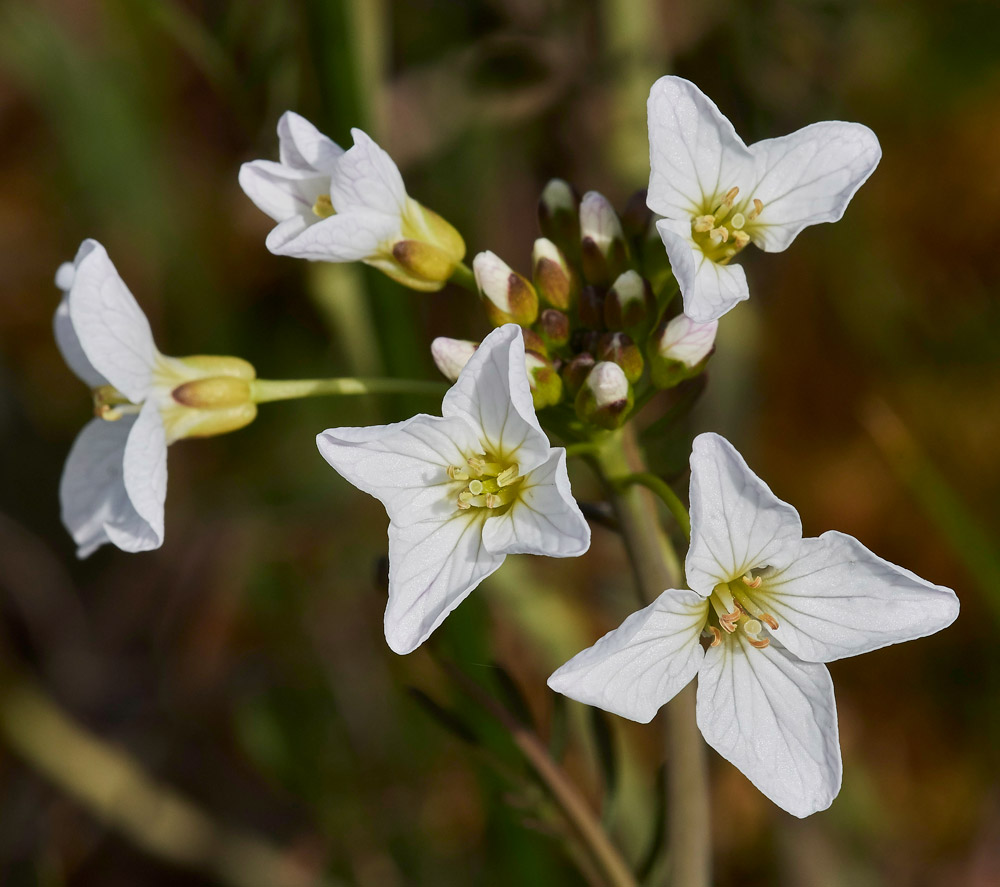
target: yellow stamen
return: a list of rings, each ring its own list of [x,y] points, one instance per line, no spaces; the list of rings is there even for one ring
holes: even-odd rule
[[[722,638],[722,634],[718,628],[710,625],[706,628],[712,633],[713,639],[709,646],[714,647],[718,646],[721,642]]]
[[[767,638],[761,639],[756,639],[748,637],[747,639],[750,644],[754,647],[758,649],[763,649],[769,646],[771,640]]]
[[[316,200],[313,206],[312,210],[317,217],[324,219],[336,214],[332,204],[329,194],[321,194]]]
[[[754,209],[748,214],[747,219],[751,221],[760,215],[764,207],[762,201],[755,197],[753,200]]]
[[[469,473],[459,466],[452,466],[447,467],[447,473],[450,479],[464,481],[469,479]]]
[[[710,231],[715,225],[715,217],[711,215],[703,215],[693,219],[693,231],[702,233]]]

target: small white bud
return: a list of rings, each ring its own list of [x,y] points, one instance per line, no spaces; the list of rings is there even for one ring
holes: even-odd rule
[[[714,345],[719,322],[697,323],[681,313],[669,322],[656,343],[659,356],[666,359],[678,361],[690,368],[697,366],[708,356]]]
[[[432,341],[431,346],[432,357],[439,371],[450,381],[456,381],[461,371],[472,356],[478,347],[478,343],[471,341],[454,339],[443,337],[437,337]]]

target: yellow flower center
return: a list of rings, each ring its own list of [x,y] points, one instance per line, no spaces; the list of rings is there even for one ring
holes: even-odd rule
[[[321,219],[325,219],[334,215],[335,211],[332,205],[331,199],[328,194],[321,194],[316,200],[312,208],[313,213]]]
[[[756,197],[737,208],[735,203],[740,189],[734,185],[720,200],[714,199],[706,201],[703,214],[692,217],[692,238],[707,258],[719,264],[726,264],[751,241],[746,229],[760,215],[764,204]]]
[[[714,588],[709,600],[712,607],[705,630],[712,639],[709,646],[717,646],[725,636],[743,632],[751,646],[760,649],[767,648],[771,638],[760,636],[766,627],[772,630],[778,629],[778,621],[760,606],[760,599],[767,595],[762,581],[772,571],[766,567],[758,571],[756,577],[751,570],[738,579],[725,583],[721,583]]]
[[[503,463],[484,453],[469,458],[465,466],[448,466],[448,475],[452,480],[467,483],[457,496],[457,509],[485,508],[502,513],[516,500],[523,478],[519,476],[519,469],[517,463]]]

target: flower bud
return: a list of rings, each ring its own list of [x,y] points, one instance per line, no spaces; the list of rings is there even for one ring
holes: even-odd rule
[[[644,363],[641,351],[632,339],[626,333],[617,332],[603,334],[597,346],[596,356],[599,361],[610,361],[621,367],[630,383],[636,383],[642,375]]]
[[[532,351],[543,357],[548,357],[548,347],[542,335],[530,328],[522,327],[522,336],[526,351]]]
[[[585,194],[580,206],[580,219],[582,262],[585,279],[591,284],[606,287],[627,267],[628,252],[620,220],[610,202],[598,192],[592,191]]]
[[[539,320],[540,332],[542,338],[550,348],[558,349],[564,346],[569,342],[570,334],[570,324],[569,317],[561,311],[551,308],[542,311]]]
[[[555,308],[565,311],[571,307],[576,298],[579,286],[575,273],[568,264],[563,254],[553,242],[545,238],[540,238],[535,241],[532,254],[533,280],[539,295],[545,302]]]
[[[413,289],[430,292],[442,289],[466,254],[464,240],[453,226],[436,213],[411,198],[407,198],[406,210],[403,215],[402,237],[391,246],[388,257],[370,263],[401,284]]]
[[[619,275],[608,292],[604,302],[604,317],[607,328],[613,330],[633,329],[645,322],[650,322],[654,315],[656,303],[650,284],[635,271],[630,269]]]
[[[621,367],[612,362],[604,361],[596,364],[590,372],[576,396],[575,405],[577,416],[583,421],[610,430],[620,427],[626,419],[634,403],[632,388]]]
[[[586,286],[581,289],[578,315],[583,326],[591,329],[600,330],[604,329],[604,308],[605,294],[595,286]]]
[[[645,237],[653,218],[653,214],[647,205],[647,189],[640,189],[633,193],[628,200],[621,216],[622,226],[627,239],[641,239]]]
[[[453,339],[444,337],[436,337],[431,344],[432,357],[438,370],[450,381],[456,381],[461,371],[477,349],[479,343],[473,341]]]
[[[575,397],[583,385],[596,362],[593,356],[588,352],[582,352],[573,357],[563,368],[561,374],[566,390],[571,397]]]
[[[563,383],[559,375],[550,361],[531,351],[527,351],[525,360],[534,408],[538,410],[557,404],[561,399],[563,391]]]
[[[574,255],[578,253],[580,240],[579,197],[574,188],[567,182],[561,179],[552,179],[545,185],[538,206],[538,214],[539,226],[544,236],[553,242],[567,255]]]
[[[514,271],[491,251],[478,253],[473,262],[473,271],[490,322],[497,326],[510,322],[529,327],[538,317],[538,297],[532,284]]]
[[[648,350],[652,381],[658,388],[667,388],[700,373],[713,350],[718,324],[717,320],[702,324],[693,321],[684,314],[680,314],[661,326],[650,338]]]

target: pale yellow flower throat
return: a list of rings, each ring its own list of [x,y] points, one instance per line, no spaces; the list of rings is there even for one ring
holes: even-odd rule
[[[755,197],[751,202],[753,207],[746,212],[740,211],[732,212],[740,188],[734,186],[724,196],[720,202],[704,214],[696,216],[692,219],[692,236],[707,258],[720,264],[726,264],[750,242],[750,236],[744,228],[759,216],[763,209],[763,203]],[[713,200],[706,207],[712,207]]]
[[[723,633],[731,635],[741,630],[747,637],[747,641],[755,648],[762,649],[769,645],[771,638],[759,637],[765,625],[773,631],[779,627],[776,619],[760,607],[751,597],[751,592],[760,589],[765,575],[771,570],[765,567],[756,577],[751,570],[739,579],[726,583],[721,583],[714,588],[709,600],[718,618],[718,626],[708,623],[705,630],[712,639],[709,647],[717,646],[723,640]]]
[[[449,466],[447,473],[452,480],[468,482],[458,495],[457,506],[461,511],[475,508],[500,509],[510,505],[517,497],[519,488],[523,479],[519,475],[519,469],[516,463],[506,464],[495,460],[485,453],[468,458],[466,466]]]

